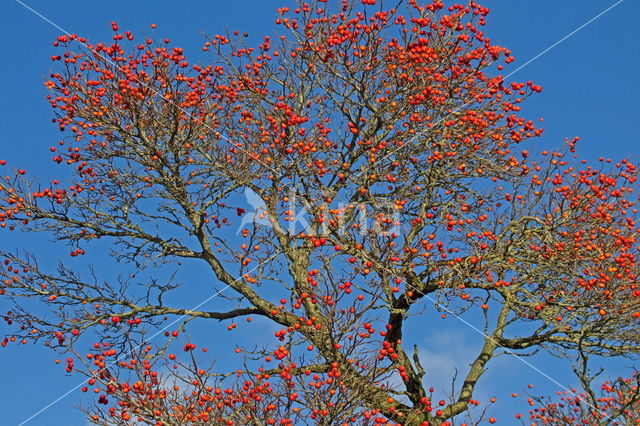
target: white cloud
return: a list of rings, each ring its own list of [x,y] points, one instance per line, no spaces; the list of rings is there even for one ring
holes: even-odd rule
[[[420,361],[426,373],[423,382],[426,389],[434,387],[436,399],[446,399],[444,395],[451,395],[452,381],[457,371],[457,377],[455,385],[455,392],[459,390],[469,369],[471,364],[480,351],[483,343],[481,336],[468,333],[464,330],[454,330],[450,329],[430,333],[429,337],[418,344]],[[481,378],[473,399],[488,400],[491,396]],[[491,368],[491,362],[487,366]]]

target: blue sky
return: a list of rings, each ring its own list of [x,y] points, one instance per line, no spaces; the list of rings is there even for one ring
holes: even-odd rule
[[[526,101],[524,115],[533,119],[545,117],[545,132],[540,143],[548,147],[557,147],[565,137],[581,136],[580,151],[585,158],[592,159],[602,155],[616,159],[639,152],[638,126],[640,89],[637,81],[640,65],[640,47],[637,42],[636,24],[640,14],[640,1],[626,0],[516,73],[512,78],[542,85],[544,92]],[[62,32],[17,2],[6,0],[0,4],[0,38],[3,42],[0,72],[3,99],[0,116],[0,159],[5,159],[15,166],[46,175],[52,168],[48,147],[59,139],[58,130],[50,121],[52,116],[43,85],[51,67],[52,41]],[[26,4],[63,29],[98,42],[111,37],[110,21],[117,21],[122,29],[148,33],[150,23],[158,24],[157,34],[184,48],[188,58],[199,58],[204,33],[214,34],[227,28],[248,31],[256,38],[273,30],[273,10],[291,2],[283,0],[256,0],[132,1],[116,0],[107,2],[24,0]],[[531,59],[612,5],[614,1],[554,0],[481,1],[492,10],[486,31],[494,41],[511,49],[517,59],[511,70]],[[1,424],[17,424],[79,383],[79,376],[64,376],[64,367],[54,366],[55,355],[39,346],[10,346],[0,350],[0,382],[3,386],[3,396],[0,400]],[[431,359],[439,372],[450,368],[449,359],[464,363],[464,356],[459,356],[467,340],[478,336],[465,325],[451,322],[454,333],[428,332],[423,338],[426,366]],[[75,391],[26,424],[33,425],[83,425],[83,416],[72,407],[79,402],[80,392]],[[545,386],[548,381],[522,363],[499,360],[511,375]],[[1,232],[0,240],[4,249],[28,243],[45,248],[43,239]],[[494,366],[482,391],[487,395],[498,393],[498,369]],[[545,370],[563,384],[570,379],[555,366],[544,361]],[[233,336],[249,341],[251,329]],[[430,347],[430,341],[444,342],[447,349]],[[509,424],[510,417],[504,415],[501,424]],[[50,251],[48,261],[54,260],[57,253]],[[0,311],[7,310],[0,302]]]

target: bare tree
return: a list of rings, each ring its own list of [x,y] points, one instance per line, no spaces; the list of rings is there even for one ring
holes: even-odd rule
[[[320,0],[277,10],[281,33],[252,48],[241,33],[212,36],[204,45],[210,65],[195,65],[167,40],[138,39],[113,24],[113,42],[93,44],[75,34],[58,37],[57,69],[46,83],[58,126],[69,135],[54,148],[54,161],[67,166],[59,180],[41,184],[20,170],[0,181],[1,227],[43,233],[71,246],[75,258],[107,243],[122,279],[105,281],[97,270],[78,271],[61,260],[57,271],[39,266],[37,252],[3,252],[0,292],[16,304],[5,318],[16,327],[4,341],[41,340],[56,350],[71,352],[66,370],[80,370],[100,396],[96,406],[83,408],[96,424],[293,424],[311,421],[321,424],[451,424],[455,421],[481,422],[489,416],[474,398],[476,385],[497,353],[528,355],[544,350],[560,358],[574,359],[585,392],[567,394],[574,411],[546,401],[531,417],[565,425],[570,420],[619,425],[638,417],[637,382],[620,380],[606,386],[615,403],[595,397],[588,357],[635,356],[638,350],[640,308],[637,257],[636,167],[628,160],[591,167],[574,159],[576,139],[557,152],[519,146],[543,131],[532,121],[519,116],[522,101],[541,88],[533,83],[506,82],[499,71],[514,59],[508,49],[493,45],[482,29],[488,10],[473,2],[446,7],[439,2],[402,1],[390,8],[369,0],[334,5]],[[484,341],[447,402],[439,406],[425,382],[418,348],[409,348],[403,338],[407,318],[434,309],[450,315],[480,315]],[[271,345],[243,349],[243,368],[224,372],[204,362],[182,332],[190,320],[234,320],[259,315],[280,327]],[[215,302],[220,311],[172,304],[173,270],[198,264],[206,267],[201,299]],[[99,336],[87,354],[79,338]],[[139,283],[136,277],[147,272],[157,278]],[[179,343],[185,355],[172,354]],[[52,314],[40,315],[42,305]],[[160,332],[162,342],[150,341]]]

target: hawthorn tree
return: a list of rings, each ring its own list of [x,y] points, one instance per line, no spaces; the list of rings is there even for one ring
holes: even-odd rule
[[[276,22],[283,30],[252,48],[240,32],[212,36],[203,44],[207,65],[193,63],[167,39],[136,38],[113,23],[113,41],[94,44],[77,35],[58,36],[55,70],[46,83],[56,123],[66,136],[52,149],[54,162],[67,167],[55,181],[39,182],[24,170],[8,170],[0,183],[0,226],[17,232],[38,231],[70,246],[72,258],[110,247],[112,268],[121,274],[120,280],[102,279],[97,269],[78,270],[61,255],[58,269],[39,266],[40,252],[3,250],[0,293],[13,304],[5,319],[10,327],[3,344],[35,340],[69,355],[65,369],[87,375],[85,390],[97,393],[97,404],[83,408],[95,424],[441,424],[495,422],[487,401],[477,401],[476,386],[497,354],[530,355],[542,350],[572,362],[582,390],[569,389],[557,399],[532,396],[530,411],[517,418],[543,424],[628,424],[640,421],[638,375],[607,381],[600,389],[590,359],[638,355],[640,304],[638,277],[637,168],[628,160],[603,160],[595,167],[575,158],[576,138],[559,150],[539,150],[527,140],[542,134],[536,123],[520,116],[521,102],[541,88],[533,83],[506,82],[502,67],[514,60],[509,50],[493,44],[482,29],[489,10],[473,2],[447,5],[439,1],[401,1],[389,7],[373,0],[330,2],[318,0],[278,9]],[[424,376],[431,366],[403,336],[409,322],[430,312],[471,319],[483,342],[445,400],[438,401]],[[216,344],[223,320],[228,329],[259,316],[279,329],[269,343],[253,348],[237,348],[239,368],[225,371],[204,362],[201,344]],[[205,266],[207,276],[199,276],[202,303],[194,307],[176,304],[171,271]],[[188,322],[208,320],[210,334],[188,337]]]

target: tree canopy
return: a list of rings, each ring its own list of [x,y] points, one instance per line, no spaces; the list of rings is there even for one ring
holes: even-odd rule
[[[542,88],[532,82],[509,82],[502,71],[515,59],[507,48],[494,45],[483,29],[489,10],[474,2],[462,4],[409,0],[388,5],[372,0],[332,2],[317,0],[277,10],[278,33],[251,47],[241,30],[204,39],[203,62],[191,61],[168,39],[139,37],[113,23],[113,40],[97,44],[74,34],[58,36],[54,71],[46,82],[55,122],[65,136],[51,151],[60,178],[45,182],[0,160],[5,175],[0,182],[0,227],[17,232],[38,231],[70,247],[55,270],[40,266],[39,259],[52,253],[1,250],[0,294],[14,303],[4,319],[11,327],[3,343],[37,341],[69,355],[65,369],[88,376],[83,392],[96,391],[97,404],[83,408],[94,424],[377,424],[430,425],[494,422],[488,401],[478,401],[476,385],[498,354],[525,356],[542,351],[571,361],[582,390],[570,389],[556,399],[532,395],[530,410],[517,418],[541,424],[628,424],[640,421],[638,374],[609,380],[598,390],[591,359],[638,356],[640,293],[638,281],[637,168],[629,159],[589,164],[576,156],[577,137],[558,149],[540,147],[541,123],[521,116],[521,103]],[[424,375],[431,365],[404,337],[408,322],[429,312],[460,317],[481,333],[482,344],[469,366],[464,366],[447,399],[438,401]],[[216,358],[215,344],[225,329],[259,317],[278,328],[267,345],[237,349],[238,368],[224,370],[202,360],[203,351]],[[201,279],[202,303],[192,307],[175,303],[173,273],[196,265],[207,272]],[[102,279],[100,270],[74,268],[65,258],[88,256],[107,247],[120,280]],[[188,323],[207,320],[210,333],[190,336]],[[204,302],[212,302],[219,310],[204,310]]]

